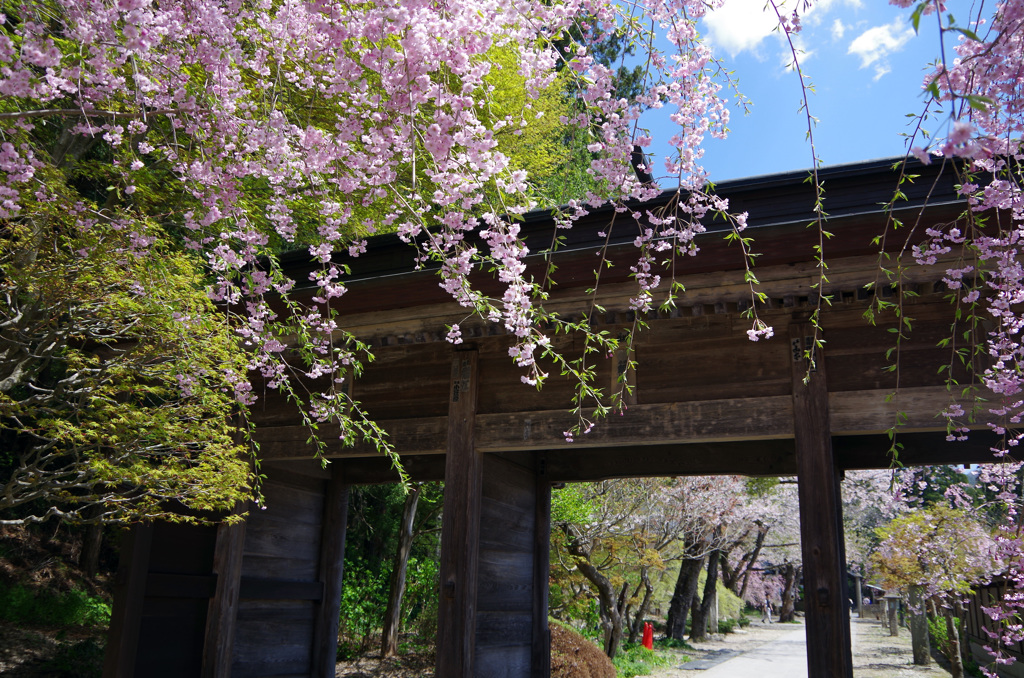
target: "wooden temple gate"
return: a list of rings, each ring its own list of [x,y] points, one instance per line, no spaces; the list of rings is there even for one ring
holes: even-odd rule
[[[888,217],[880,208],[897,187],[888,162],[824,169],[831,238],[825,245],[829,280],[819,289],[832,298],[819,316],[827,342],[808,383],[803,380],[819,273],[814,256],[813,191],[800,173],[720,184],[734,211],[749,210],[760,289],[768,295],[758,313],[775,328],[774,339],[748,341],[750,295],[740,254],[710,227],[698,256],[677,264],[676,276],[687,292],[670,312],[650,312],[635,345],[636,370],[625,375],[635,388],[627,409],[569,445],[562,434],[575,421],[567,409],[573,386],[553,376],[539,393],[523,385],[507,353],[513,341],[500,326],[472,320],[444,294],[431,272],[413,272],[411,248],[391,236],[378,237],[365,255],[351,261],[350,291],[336,303],[342,325],[372,346],[376,359],[353,385],[353,397],[387,430],[413,479],[445,480],[437,678],[544,676],[548,674],[547,596],[550,487],[554,483],[625,477],[716,474],[798,475],[809,661],[811,678],[852,675],[839,481],[844,470],[889,467],[887,430],[902,417],[900,462],[907,464],[991,462],[989,437],[975,433],[967,443],[947,443],[944,422],[935,416],[951,402],[938,366],[950,363],[950,352],[935,345],[949,333],[953,312],[941,284],[943,265],[907,270],[901,290],[892,290],[878,274],[878,248],[870,243]],[[267,508],[252,507],[244,524],[201,529],[159,525],[136,528],[124,548],[105,674],[111,676],[333,676],[348,486],[396,480],[391,464],[369,447],[343,448],[327,426],[329,468],[322,469],[292,406],[268,392],[255,412]],[[572,229],[556,258],[558,283],[545,307],[615,334],[633,325],[635,285],[628,277],[637,229],[621,219],[609,235],[608,256],[616,265],[602,273],[599,313],[586,295],[613,211],[597,210]],[[933,199],[917,222],[926,194],[952,196],[952,178],[935,179],[929,175],[902,189],[909,195],[897,211],[918,229],[957,218],[963,204]],[[874,327],[861,318],[875,293],[896,300],[900,294],[914,331],[901,343],[898,373],[886,370],[897,318],[884,315]],[[546,216],[528,215],[522,231],[534,252],[550,244],[554,225]],[[621,355],[596,358],[599,379],[610,390],[628,361]],[[460,323],[465,343],[455,347],[444,340],[451,323]],[[312,264],[298,258],[286,263],[298,281]],[[580,339],[558,335],[552,340],[571,354]],[[668,195],[638,209],[665,208]],[[903,230],[888,242],[899,248]]]

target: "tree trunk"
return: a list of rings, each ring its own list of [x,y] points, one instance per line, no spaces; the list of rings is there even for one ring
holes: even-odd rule
[[[643,629],[643,624],[651,603],[654,591],[654,587],[650,580],[647,566],[641,569],[641,578],[644,589],[644,596],[629,627],[629,643],[636,643]]]
[[[697,612],[691,622],[691,640],[705,640],[708,632],[708,619],[712,608],[716,600],[716,588],[718,577],[719,550],[714,550],[709,554],[706,580],[700,606],[695,608]],[[711,633],[716,633],[718,629],[711,629]]]
[[[949,651],[948,658],[950,662],[950,671],[952,678],[964,678],[964,669],[962,657],[959,629],[952,609],[945,609],[944,614],[949,644]]]
[[[388,601],[383,624],[381,653],[383,657],[396,656],[398,651],[398,638],[401,622],[401,607],[406,585],[406,572],[413,541],[413,526],[422,485],[416,484],[411,487],[405,500],[399,534],[399,540],[391,575]]]
[[[614,658],[620,645],[623,632],[623,611],[627,592],[626,588],[617,596],[611,581],[600,572],[590,560],[590,552],[576,528],[570,524],[565,524],[562,528],[568,537],[567,550],[573,557],[578,571],[591,582],[598,593],[599,611],[604,638],[604,649],[609,658]]]
[[[79,566],[88,578],[93,579],[96,577],[99,567],[99,562],[102,545],[104,525],[100,524],[87,524],[82,537],[82,547],[79,558]]]
[[[682,641],[685,635],[686,620],[691,604],[695,597],[699,580],[699,574],[703,564],[703,558],[684,558],[680,565],[680,569],[667,617],[666,632],[667,637]]]
[[[780,622],[789,622],[794,620],[795,612],[795,599],[796,585],[800,568],[793,564],[787,562],[783,570],[784,585],[780,610]]]
[[[909,589],[909,605],[910,627],[912,643],[913,663],[924,667],[930,663],[930,655],[928,625],[925,602],[923,598],[923,585],[911,585]]]
[[[737,595],[741,600],[745,600],[745,596],[748,586],[751,574],[759,556],[761,550],[766,539],[768,529],[762,526],[759,530],[756,539],[754,549],[743,573],[741,579],[740,591],[736,591]]]

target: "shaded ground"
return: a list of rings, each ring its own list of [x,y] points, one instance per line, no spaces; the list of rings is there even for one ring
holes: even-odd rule
[[[872,678],[947,677],[951,674],[934,663],[927,666],[916,666],[912,664],[912,655],[909,629],[900,627],[898,637],[889,636],[888,627],[870,617],[863,619],[853,619],[854,644],[853,659],[855,678]]]
[[[110,601],[105,588],[118,556],[108,538],[101,553],[98,576],[91,578],[77,566],[81,547],[81,528],[72,528],[60,524],[39,526],[33,529],[13,525],[0,526],[0,599],[10,604],[10,591],[20,588],[20,597],[42,593],[44,598],[28,605],[22,600],[15,615],[9,607],[0,610],[0,675],[12,678],[89,678],[100,675],[106,634],[105,626],[61,626],[57,604],[47,603],[45,596],[63,594],[72,591],[82,591],[95,598]]]
[[[434,674],[434,666],[435,658],[433,653],[427,654],[409,654],[396,658],[380,659],[379,654],[370,655],[349,661],[337,662],[335,678],[432,678]]]
[[[10,678],[99,678],[102,668],[104,637],[104,630],[84,629],[63,630],[51,629],[32,629],[20,628],[11,622],[0,622],[0,675]]]

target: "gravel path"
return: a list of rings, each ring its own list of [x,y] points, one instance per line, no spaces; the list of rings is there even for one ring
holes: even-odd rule
[[[692,678],[725,676],[770,678],[772,669],[781,668],[784,658],[805,657],[800,639],[804,630],[803,624],[755,624],[731,634],[717,636],[708,641],[694,644],[694,650],[685,652],[693,660],[684,665],[681,661],[675,666],[657,669],[649,678]],[[852,622],[854,678],[943,678],[951,674],[934,664],[923,667],[913,666],[909,630],[900,627],[898,637],[890,637],[886,626],[871,618],[861,619],[854,618]],[[433,657],[407,657],[383,661],[373,657],[338,664],[336,676],[348,678],[409,678],[413,676],[428,678],[433,675]],[[799,662],[800,670],[787,669],[786,678],[799,678],[806,676],[805,665]],[[753,661],[765,662],[752,668]]]
[[[659,669],[650,674],[650,678],[698,678],[702,676],[770,676],[780,661],[780,655],[806,657],[801,652],[804,647],[791,647],[794,643],[798,645],[803,625],[755,623],[743,631],[717,637],[711,641],[694,644],[695,651],[686,653],[699,663],[695,666],[683,664]],[[934,664],[923,667],[913,665],[909,631],[900,627],[898,637],[889,637],[887,628],[874,619],[854,619],[851,626],[853,637],[853,662],[855,678],[940,678],[951,674]],[[785,674],[791,678],[806,676],[806,670],[802,664],[803,670],[798,673],[788,669]],[[707,670],[692,670],[699,666]]]

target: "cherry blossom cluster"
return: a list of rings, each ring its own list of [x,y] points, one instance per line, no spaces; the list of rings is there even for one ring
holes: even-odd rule
[[[187,245],[203,257],[215,276],[209,295],[235,312],[240,339],[253,356],[249,366],[275,387],[287,388],[296,366],[284,357],[289,342],[299,338],[306,378],[330,375],[339,385],[348,366],[365,358],[335,319],[331,303],[347,291],[335,254],[359,255],[366,250],[365,235],[388,228],[420,250],[420,261],[441,264],[441,286],[470,311],[501,324],[517,339],[510,356],[525,370],[523,381],[536,385],[547,375],[536,361],[550,349],[544,313],[535,303],[540,285],[525,276],[526,247],[512,218],[533,207],[528,176],[498,148],[497,133],[522,128],[535,116],[529,104],[517,115],[489,116],[493,50],[514,50],[526,91],[535,94],[551,84],[558,69],[573,74],[578,88],[578,114],[563,121],[589,135],[595,191],[570,206],[564,226],[602,202],[652,198],[660,189],[640,182],[630,163],[634,148],[651,142],[637,127],[641,107],[671,107],[680,131],[670,140],[679,153],[665,164],[687,196],[678,216],[637,215],[636,309],[650,309],[662,279],[651,271],[655,253],[669,248],[691,255],[706,212],[728,210],[727,202],[705,194],[701,144],[706,135],[724,136],[728,113],[711,72],[716,66],[694,23],[721,0],[647,0],[629,9],[636,16],[665,30],[673,54],[650,53],[650,77],[638,102],[614,97],[612,71],[596,62],[582,42],[560,52],[552,46],[574,28],[623,26],[622,7],[607,0],[514,1],[488,0],[441,4],[410,0],[375,3],[330,1],[207,0],[68,0],[26,4],[0,18],[0,94],[8,102],[0,137],[0,218],[17,220],[46,187],[37,175],[51,160],[28,140],[37,126],[68,120],[67,130],[85,140],[101,139],[112,149],[114,189],[129,213],[149,171],[167,172],[177,208],[160,217],[188,233]],[[275,262],[276,251],[303,246],[322,267],[305,280],[289,280]],[[469,276],[490,268],[506,289],[497,298],[483,294]],[[145,256],[156,235],[138,229],[133,256]],[[295,291],[314,288],[312,303],[296,302]],[[313,420],[342,416],[320,404]],[[232,389],[248,377],[233,375]]]
[[[945,134],[936,137],[927,145],[914,145],[910,151],[924,163],[939,161],[953,163],[962,178],[958,190],[969,206],[969,219],[927,230],[927,239],[914,249],[915,258],[923,265],[952,260],[944,280],[966,322],[958,334],[973,335],[985,359],[974,362],[982,385],[996,396],[987,404],[988,426],[1004,440],[993,452],[1004,459],[1013,456],[1022,436],[1024,347],[1021,343],[1021,305],[1024,300],[1024,270],[1021,266],[1021,237],[1024,233],[1024,194],[1022,190],[1024,99],[1020,84],[1024,66],[1020,56],[1024,47],[1024,2],[1013,0],[998,2],[990,16],[974,16],[969,26],[958,25],[950,14],[943,19],[944,3],[895,0],[891,3],[903,7],[914,6],[919,15],[935,14],[944,33],[959,34],[955,61],[943,59],[927,77],[923,86],[946,115]],[[1003,506],[1004,525],[998,535],[999,556],[1011,589],[1022,590],[1024,579],[1019,575],[1024,558],[1016,477],[1017,463],[986,469],[983,480]],[[997,647],[1017,644],[1024,636],[1020,631],[1018,593],[1009,593],[1002,603],[986,610],[995,623],[993,650],[1001,663],[1007,658]],[[949,439],[964,439],[967,434],[968,413],[954,404],[943,413],[949,423]]]

